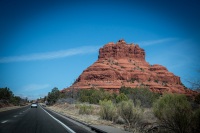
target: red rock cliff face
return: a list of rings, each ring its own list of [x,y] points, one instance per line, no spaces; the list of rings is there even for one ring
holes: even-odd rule
[[[116,44],[112,43],[108,43],[99,50],[99,54],[98,59],[94,64],[90,66],[85,70],[83,72],[74,83],[71,87],[76,89],[77,88],[81,89],[98,88],[103,88],[110,91],[118,92],[122,86],[131,87],[135,88],[136,87],[147,87],[154,92],[162,93],[164,92],[168,92],[186,94],[190,94],[194,93],[185,89],[180,80],[180,77],[176,76],[172,73],[168,71],[166,67],[159,65],[151,65],[145,61],[145,51],[136,44],[128,44],[123,40],[119,40]]]
[[[127,45],[125,41],[123,40],[119,40],[116,44],[112,43],[110,43],[106,45],[102,48],[100,48],[99,53],[99,60],[103,59],[103,60],[111,58],[116,59],[128,59],[130,58],[136,60],[143,60],[144,62],[145,58],[145,53],[143,49],[141,49],[138,45],[130,44],[132,45]]]

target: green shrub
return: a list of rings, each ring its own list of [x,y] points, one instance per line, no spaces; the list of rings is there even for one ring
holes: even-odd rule
[[[19,96],[15,96],[11,98],[11,103],[15,105],[16,106],[20,104],[21,98]]]
[[[100,117],[103,119],[112,121],[116,115],[116,107],[111,100],[105,100],[101,101],[100,99],[100,107],[101,105],[100,113]]]
[[[118,103],[122,101],[127,101],[128,99],[128,98],[124,93],[120,93],[116,98],[116,102]]]
[[[161,121],[162,126],[163,126],[171,132],[180,133],[189,133],[191,132],[191,128],[192,114],[192,109],[190,104],[187,100],[186,96],[185,95],[171,94],[165,94],[165,95],[155,102],[153,108],[155,116]]]
[[[154,101],[156,101],[159,97],[160,95],[157,93],[152,92],[147,88],[133,88],[127,87],[129,88],[123,87],[120,89],[120,93],[122,93],[126,94],[129,98],[133,100],[134,104],[137,104],[138,99],[141,102],[141,106],[146,107],[152,107]]]
[[[200,92],[196,97],[195,95],[195,101],[194,99],[195,103],[200,104]]]
[[[14,97],[13,93],[9,88],[5,87],[6,88],[0,88],[0,100],[11,100],[12,97]]]
[[[88,114],[86,115],[92,114],[94,109],[91,105],[87,105],[83,104],[84,105],[79,105],[79,114]]]
[[[124,93],[126,95],[131,93],[133,89],[134,88],[122,86],[119,90],[120,93]]]
[[[0,88],[0,100],[2,103],[9,104],[10,103],[16,106],[20,105],[20,102],[27,102],[27,100],[20,98],[22,97],[16,96],[15,96],[11,90],[9,88],[5,87],[6,88]]]
[[[196,110],[195,109],[194,113],[192,127],[193,125],[193,131],[191,132],[196,133],[200,133],[200,108]]]
[[[103,90],[103,89],[98,90],[92,89],[88,89],[90,90],[80,90],[79,93],[79,101],[82,102],[87,102],[91,104],[98,104],[100,100],[104,100],[105,99],[109,100],[113,99],[112,93],[111,95],[109,92]]]
[[[60,94],[60,92],[57,87],[54,87],[51,92],[48,93],[48,95],[47,100],[50,105],[54,104],[54,102],[55,104],[58,99]]]
[[[118,104],[118,114],[125,120],[129,127],[130,128],[137,127],[137,125],[141,122],[142,118],[143,110],[139,107],[141,106],[134,106],[134,104],[132,100],[127,100],[129,101],[123,101]]]

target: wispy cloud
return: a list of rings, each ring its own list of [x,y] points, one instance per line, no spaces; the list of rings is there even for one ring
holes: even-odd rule
[[[85,47],[75,48],[73,49],[63,50],[51,52],[40,53],[36,53],[27,55],[16,56],[4,57],[0,57],[0,63],[4,63],[17,62],[25,61],[42,60],[46,60],[51,59],[62,58],[75,55],[84,54],[92,53],[97,52],[98,48],[97,46],[87,46]]]
[[[175,41],[178,39],[176,38],[163,38],[165,39],[152,40],[146,41],[142,41],[137,44],[139,44],[143,46],[148,46],[153,45],[160,44],[168,42]]]
[[[23,91],[36,91],[46,89],[50,87],[50,85],[48,84],[31,84],[27,85],[23,87],[22,88]]]

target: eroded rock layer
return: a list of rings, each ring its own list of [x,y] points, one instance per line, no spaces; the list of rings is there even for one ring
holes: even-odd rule
[[[192,95],[196,92],[194,92],[185,88],[181,82],[180,77],[179,77],[168,71],[166,67],[157,64],[151,65],[145,61],[145,51],[136,44],[128,44],[123,40],[119,40],[116,44],[112,43],[109,43],[100,48],[99,53],[98,60],[94,64],[90,66],[85,70],[82,73],[70,88],[78,89],[101,88],[114,92],[118,92],[122,86],[131,87],[135,88],[136,87],[147,87],[154,92],[162,93],[165,92],[179,93],[183,94]]]

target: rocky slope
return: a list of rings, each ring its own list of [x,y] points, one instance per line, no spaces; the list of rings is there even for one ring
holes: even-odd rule
[[[94,64],[90,66],[85,70],[83,72],[74,83],[70,88],[79,89],[98,88],[102,88],[114,92],[118,92],[120,87],[124,86],[129,87],[147,87],[154,92],[162,93],[165,92],[179,93],[183,94],[192,95],[196,92],[187,89],[183,86],[179,77],[168,71],[166,67],[157,64],[151,65],[145,61],[145,51],[136,44],[128,44],[123,40],[119,40],[116,44],[112,43],[108,43],[99,50],[99,54],[98,59]]]

